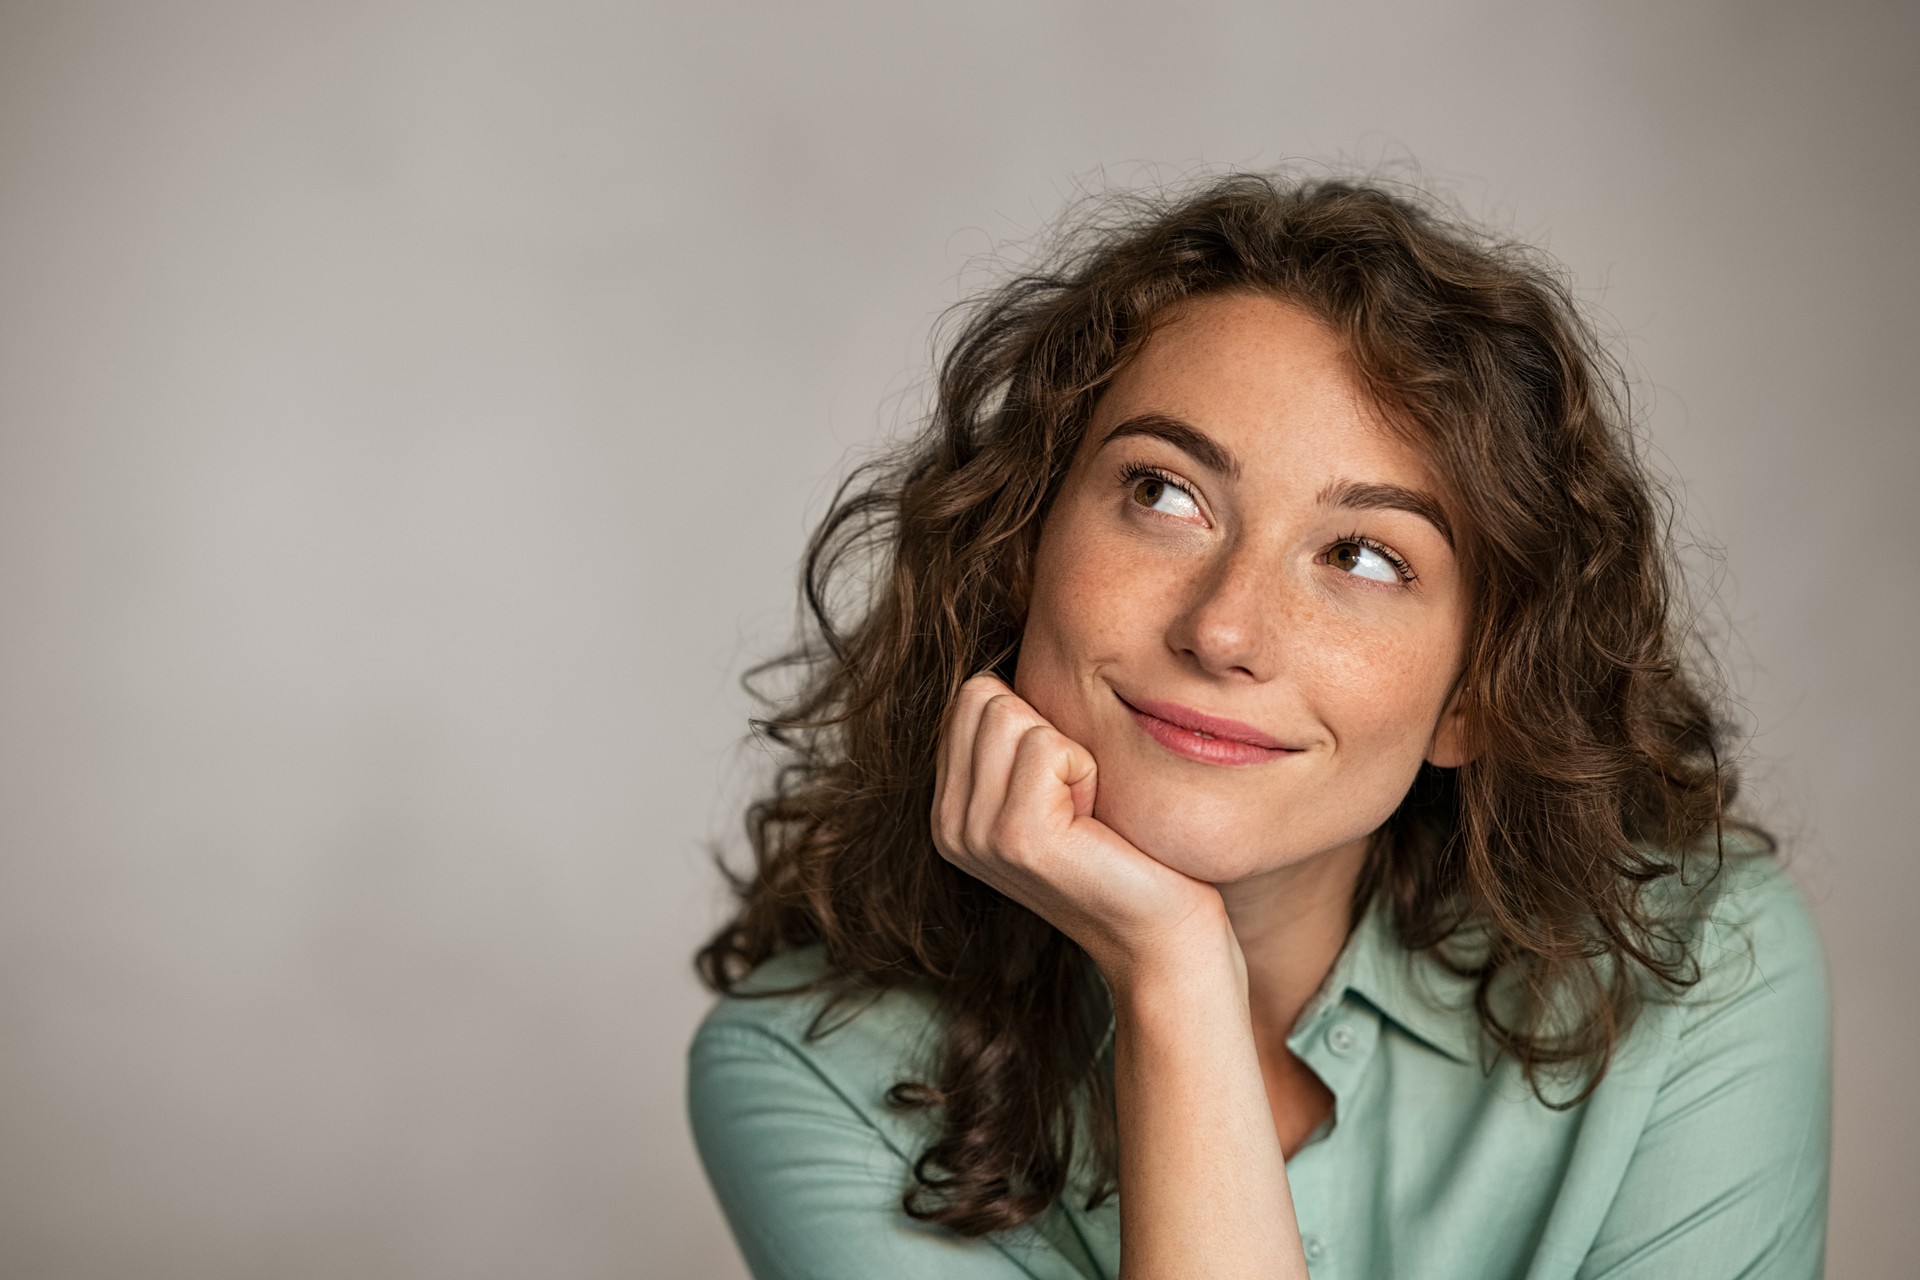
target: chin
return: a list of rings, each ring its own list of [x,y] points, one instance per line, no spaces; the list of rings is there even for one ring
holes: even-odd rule
[[[1278,820],[1248,812],[1244,804],[1234,806],[1221,797],[1198,796],[1187,790],[1177,797],[1155,797],[1149,789],[1116,787],[1111,802],[1104,795],[1096,800],[1094,816],[1147,855],[1182,874],[1213,884],[1231,883],[1305,859],[1314,850],[1275,840]]]
[[[1181,873],[1214,885],[1226,885],[1310,861],[1321,854],[1349,847],[1388,820],[1405,791],[1386,784],[1356,787],[1352,779],[1310,781],[1262,776],[1235,770],[1170,773],[1120,753],[1109,753],[1112,767],[1102,775],[1093,815],[1147,855]]]

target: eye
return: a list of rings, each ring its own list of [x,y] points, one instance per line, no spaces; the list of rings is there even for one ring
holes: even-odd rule
[[[1416,576],[1403,558],[1382,544],[1358,535],[1351,535],[1334,543],[1327,553],[1328,561],[1336,567],[1350,571],[1355,576],[1393,584],[1411,582]]]
[[[1123,484],[1127,485],[1129,501],[1142,507],[1181,519],[1191,519],[1204,516],[1198,503],[1187,488],[1167,475],[1151,468],[1135,466],[1126,469],[1122,475]]]

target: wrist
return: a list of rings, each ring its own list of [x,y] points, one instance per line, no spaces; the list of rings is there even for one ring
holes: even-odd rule
[[[1244,957],[1223,906],[1216,904],[1192,914],[1179,925],[1154,937],[1150,942],[1095,960],[1111,992],[1117,1013],[1141,1011],[1232,993],[1243,1005],[1248,995]]]

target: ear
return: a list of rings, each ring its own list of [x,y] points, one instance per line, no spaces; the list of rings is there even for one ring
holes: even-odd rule
[[[1464,681],[1457,683],[1445,709],[1440,717],[1426,754],[1427,761],[1440,768],[1456,768],[1479,756],[1479,748],[1469,743],[1466,710],[1468,696]]]

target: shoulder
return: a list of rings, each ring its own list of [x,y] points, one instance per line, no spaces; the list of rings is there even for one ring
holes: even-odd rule
[[[1811,911],[1785,866],[1767,853],[1729,855],[1713,880],[1688,904],[1689,938],[1700,979],[1682,993],[1660,997],[1632,1038],[1652,1053],[1622,1081],[1633,1085],[1619,1099],[1634,1098],[1631,1150],[1605,1216],[1578,1270],[1583,1280],[1639,1280],[1670,1276],[1817,1276],[1825,1237],[1832,1097],[1829,992],[1824,954]]]
[[[688,1049],[688,1100],[697,1138],[715,1135],[741,1107],[765,1109],[830,1101],[903,1154],[924,1142],[919,1116],[904,1115],[885,1101],[888,1091],[901,1080],[925,1078],[936,1033],[936,1008],[931,994],[904,988],[869,991],[835,990],[821,949],[815,945],[768,959],[717,1001],[699,1025]]]
[[[1646,1033],[1665,1046],[1653,1121],[1714,1102],[1743,1098],[1753,1106],[1778,1106],[1801,1118],[1811,1118],[1831,1089],[1831,997],[1824,949],[1812,912],[1787,867],[1768,853],[1731,853],[1691,905],[1688,933],[1697,981],[1678,994],[1657,996]],[[1752,1124],[1744,1106],[1711,1105],[1736,1128]]]
[[[1693,956],[1701,979],[1683,1000],[1689,1011],[1688,1022],[1698,1025],[1727,1015],[1743,1004],[1764,1003],[1779,1013],[1790,1009],[1804,1017],[1825,1017],[1829,996],[1824,948],[1810,908],[1786,866],[1769,853],[1738,853],[1729,855],[1693,910]]]
[[[932,994],[906,987],[864,991],[835,984],[820,946],[814,945],[769,958],[717,1000],[696,1031],[691,1051],[697,1052],[724,1041],[756,1040],[781,1043],[806,1061],[836,1073],[858,1074],[872,1070],[894,1071],[908,1067],[915,1051],[932,1033],[937,1011]]]
[[[882,1275],[910,1280],[1074,1280],[1083,1275],[1057,1247],[1058,1233],[970,1239],[909,1217],[901,1204],[915,1163],[933,1135],[929,1109],[903,1111],[888,1104],[887,1093],[902,1080],[926,1080],[927,1053],[937,1037],[935,1000],[927,993],[904,989],[849,993],[836,1002],[827,988],[797,989],[828,976],[818,948],[769,959],[713,1006],[696,1031],[688,1048],[687,1105],[697,1151],[751,1272],[758,1277]]]

